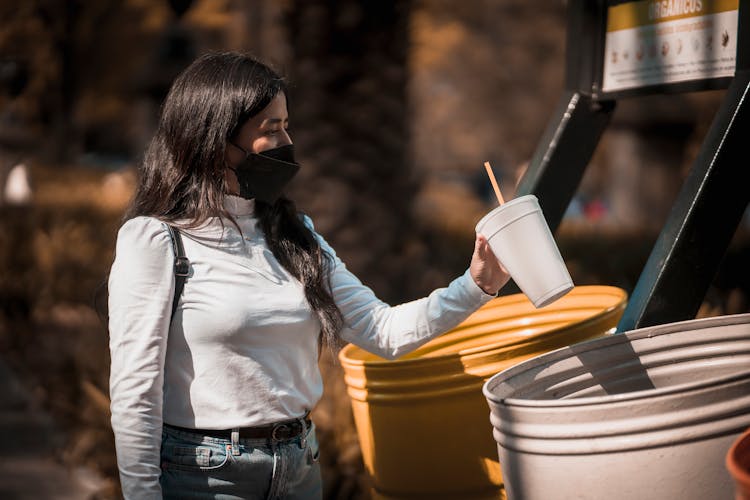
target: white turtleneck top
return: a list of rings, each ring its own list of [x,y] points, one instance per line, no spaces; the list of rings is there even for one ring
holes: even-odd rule
[[[318,402],[323,390],[318,364],[319,321],[308,306],[302,287],[275,259],[253,217],[253,202],[229,195],[224,204],[240,225],[241,233],[231,222],[211,219],[197,229],[181,230],[190,270],[176,313],[170,322],[174,288],[172,243],[164,224],[155,218],[138,217],[125,222],[118,234],[115,257],[109,277],[109,319],[111,362],[110,388],[112,420],[124,498],[161,499],[159,483],[162,423],[197,429],[227,429],[261,425],[301,416]],[[445,287],[421,299],[392,307],[381,301],[349,271],[324,239],[315,233],[323,249],[332,255],[331,284],[333,297],[345,320],[341,338],[385,358],[397,358],[456,325],[491,298],[478,287],[467,272]],[[314,230],[308,217],[304,222]]]

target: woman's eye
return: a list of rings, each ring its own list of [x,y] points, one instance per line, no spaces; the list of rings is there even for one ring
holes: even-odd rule
[[[279,128],[277,129],[269,129],[262,132],[263,136],[271,137],[279,134],[283,131],[289,134],[290,130],[289,128],[285,128],[283,129]]]

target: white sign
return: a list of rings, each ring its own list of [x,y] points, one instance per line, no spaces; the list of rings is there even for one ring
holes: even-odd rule
[[[660,1],[639,1],[616,5],[608,9],[607,29],[605,45],[602,91],[608,92],[654,85],[733,76],[735,71],[737,46],[738,6],[739,0],[664,0]]]

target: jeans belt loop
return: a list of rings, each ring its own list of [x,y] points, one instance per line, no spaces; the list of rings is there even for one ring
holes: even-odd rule
[[[297,419],[302,429],[300,441],[300,448],[302,449],[306,448],[307,442],[307,438],[306,440],[308,430],[306,421],[305,419],[306,415],[304,415]]]
[[[239,446],[239,428],[233,428],[231,432],[231,449],[232,455],[237,456],[241,454]]]

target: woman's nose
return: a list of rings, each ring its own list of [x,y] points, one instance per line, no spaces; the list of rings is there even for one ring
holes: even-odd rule
[[[283,129],[283,132],[280,138],[279,145],[280,146],[288,145],[293,143],[293,142],[289,133],[286,129]]]

